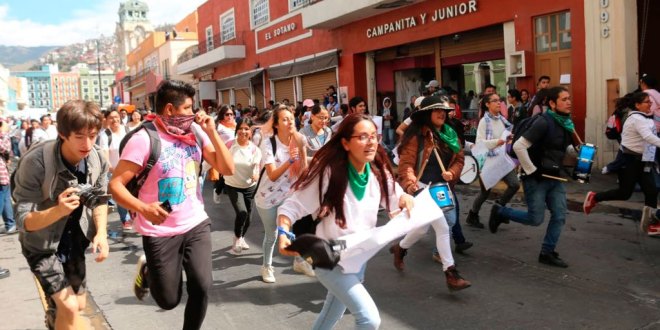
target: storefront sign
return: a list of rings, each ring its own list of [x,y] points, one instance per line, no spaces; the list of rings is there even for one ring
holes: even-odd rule
[[[447,19],[461,16],[478,11],[477,10],[477,0],[472,0],[439,8],[429,13],[421,13],[417,16],[406,17],[395,21],[386,23],[367,29],[366,33],[368,38],[378,37],[395,32],[401,31],[431,22],[435,23]]]
[[[311,35],[311,30],[302,28],[302,17],[299,13],[292,16],[286,17],[256,30],[257,53],[279,47],[281,46]]]

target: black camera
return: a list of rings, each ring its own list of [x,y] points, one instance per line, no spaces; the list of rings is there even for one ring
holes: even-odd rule
[[[80,203],[90,209],[94,209],[98,206],[107,204],[111,197],[110,195],[104,194],[101,188],[97,188],[89,184],[78,184],[77,187],[80,190],[76,193],[80,198]]]

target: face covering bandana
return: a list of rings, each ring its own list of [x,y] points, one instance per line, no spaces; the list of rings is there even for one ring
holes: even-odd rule
[[[170,116],[168,117],[157,115],[154,120],[163,128],[165,129],[168,134],[178,139],[187,144],[192,145],[196,145],[196,140],[194,135],[191,130],[191,126],[195,119],[195,115],[175,116]]]

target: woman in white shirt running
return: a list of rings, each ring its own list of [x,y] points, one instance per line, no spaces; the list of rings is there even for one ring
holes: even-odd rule
[[[250,117],[246,116],[238,121],[237,125],[235,142],[229,150],[234,161],[235,168],[234,175],[229,176],[225,176],[225,189],[236,214],[234,225],[234,231],[235,237],[230,251],[234,254],[239,254],[244,250],[249,249],[249,245],[245,241],[244,237],[250,224],[252,205],[259,175],[259,167],[261,160],[261,151],[251,140],[252,135],[251,130],[253,123]]]
[[[404,193],[400,186],[394,181],[392,171],[386,152],[380,144],[375,123],[365,114],[352,114],[345,118],[336,133],[324,148],[317,152],[309,168],[294,185],[295,192],[278,208],[278,225],[288,232],[295,220],[306,214],[318,214],[320,221],[316,229],[316,235],[324,240],[335,239],[345,235],[372,229],[376,226],[379,204],[391,211],[401,208],[412,210],[412,196]],[[316,268],[316,274],[319,281],[328,291],[324,305],[312,328],[317,329],[330,329],[334,327],[348,308],[354,317],[357,328],[376,329],[380,326],[380,318],[377,306],[363,284],[366,265],[357,273],[344,273],[340,266],[330,270]],[[297,255],[285,249],[292,243],[285,235],[279,235],[279,252],[284,255]]]

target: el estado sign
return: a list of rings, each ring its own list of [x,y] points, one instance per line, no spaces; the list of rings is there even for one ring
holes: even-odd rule
[[[433,10],[430,14],[426,13],[419,14],[419,17],[415,16],[405,17],[395,21],[386,23],[367,29],[366,33],[368,38],[380,37],[392,33],[415,27],[418,25],[423,25],[430,21],[431,22],[436,22],[472,13],[477,11],[477,0],[471,0],[464,2],[444,7]]]

